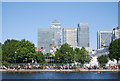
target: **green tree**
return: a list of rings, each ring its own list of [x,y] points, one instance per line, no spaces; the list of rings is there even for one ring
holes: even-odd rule
[[[111,60],[116,59],[117,60],[117,64],[120,59],[120,39],[117,39],[115,40],[110,43],[109,50],[109,57]]]
[[[35,54],[35,48],[34,44],[27,40],[23,39],[21,41],[16,44],[17,50],[16,48],[15,54],[16,52],[16,62],[19,63],[23,63],[28,62],[33,58],[31,58],[33,54],[34,52]],[[31,57],[30,58],[30,56],[31,56]]]
[[[89,63],[91,59],[91,57],[85,49],[84,47],[80,48],[82,49],[76,48],[74,52],[74,57],[76,62],[80,62],[82,65],[86,63]]]
[[[45,63],[45,55],[40,51],[36,52],[34,54],[34,60],[36,60],[38,64],[39,63]]]
[[[0,41],[0,47],[2,47],[2,43]]]
[[[56,63],[73,63],[74,61],[74,53],[73,48],[68,44],[66,43],[62,45],[60,49],[57,49],[56,54],[55,52],[55,57],[54,58]]]
[[[102,55],[97,58],[97,59],[101,67],[105,66],[108,61],[108,55]]]
[[[15,52],[17,48],[16,45],[19,41],[17,40],[13,40],[15,39],[9,40],[10,39],[6,40],[2,46],[2,59],[4,63],[4,60],[6,64],[7,62],[10,63],[14,63],[15,61]]]

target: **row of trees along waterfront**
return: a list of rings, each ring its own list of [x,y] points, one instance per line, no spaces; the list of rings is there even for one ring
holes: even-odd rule
[[[2,61],[3,65],[8,65],[8,63],[31,63],[36,61],[38,63],[45,63],[45,57],[53,54],[46,54],[46,55],[39,51],[40,52],[36,52],[35,49],[35,45],[29,41],[24,39],[20,40],[21,41],[17,40],[13,40],[13,39],[11,40],[6,40],[3,45],[0,42],[0,53],[2,57],[0,57],[0,61]],[[66,43],[62,45],[60,49],[57,49],[56,53],[55,51],[55,56],[53,56],[54,62],[55,63],[72,63],[77,62],[82,64],[82,65],[86,63],[89,63],[92,58],[91,57],[85,49],[83,46],[80,50],[79,48],[74,49],[68,44]],[[118,63],[119,59],[120,61],[120,39],[118,39],[116,40],[111,42],[110,46],[109,47],[109,53],[111,53],[107,55],[103,55],[99,57],[98,56],[98,60],[99,64],[104,64],[101,66],[104,66],[108,61],[110,58],[111,60],[116,59]]]
[[[9,63],[31,63],[32,61],[36,62],[35,61],[38,63],[45,63],[45,57],[53,54],[47,53],[49,54],[44,54],[41,52],[40,51],[38,52],[35,51],[35,45],[29,41],[24,39],[19,41],[17,40],[13,40],[13,39],[11,40],[6,40],[2,46],[1,45],[2,49],[2,62],[5,66],[6,65]],[[57,49],[56,53],[55,51],[55,56],[53,56],[54,61],[55,59],[54,63],[71,63],[78,62],[82,64],[87,63],[89,63],[91,59],[91,58],[88,54],[88,53],[85,49],[84,47],[80,49],[78,48],[77,48],[74,50],[71,46],[66,43],[62,45],[60,49]]]
[[[33,60],[38,62],[43,63],[44,61],[44,56],[42,52],[35,52],[35,45],[29,41],[24,39],[20,41],[16,40],[6,40],[2,46],[2,61],[3,65],[8,65],[8,63],[31,63]]]

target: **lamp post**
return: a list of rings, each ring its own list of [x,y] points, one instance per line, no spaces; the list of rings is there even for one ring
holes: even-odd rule
[[[26,60],[26,64],[27,62],[27,58],[25,58]]]

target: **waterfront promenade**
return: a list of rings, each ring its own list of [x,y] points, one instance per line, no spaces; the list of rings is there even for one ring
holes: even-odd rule
[[[114,72],[120,72],[120,70],[116,70],[106,69],[108,70],[104,69],[94,69],[90,70],[86,69],[78,69],[80,70],[75,69],[71,70],[73,69],[64,69],[66,70],[62,69],[18,69],[20,70],[14,69],[10,69],[4,70],[6,69],[0,69],[0,72],[99,72],[97,71],[104,72],[109,72],[114,71],[112,72],[116,71]]]

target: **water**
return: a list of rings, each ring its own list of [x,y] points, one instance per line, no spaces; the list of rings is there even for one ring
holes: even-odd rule
[[[118,79],[119,75],[118,76],[118,72],[101,72],[101,74],[97,74],[97,72],[65,72],[67,73],[63,72],[30,72],[32,73],[28,72],[3,72],[2,74],[2,78],[5,79]]]

